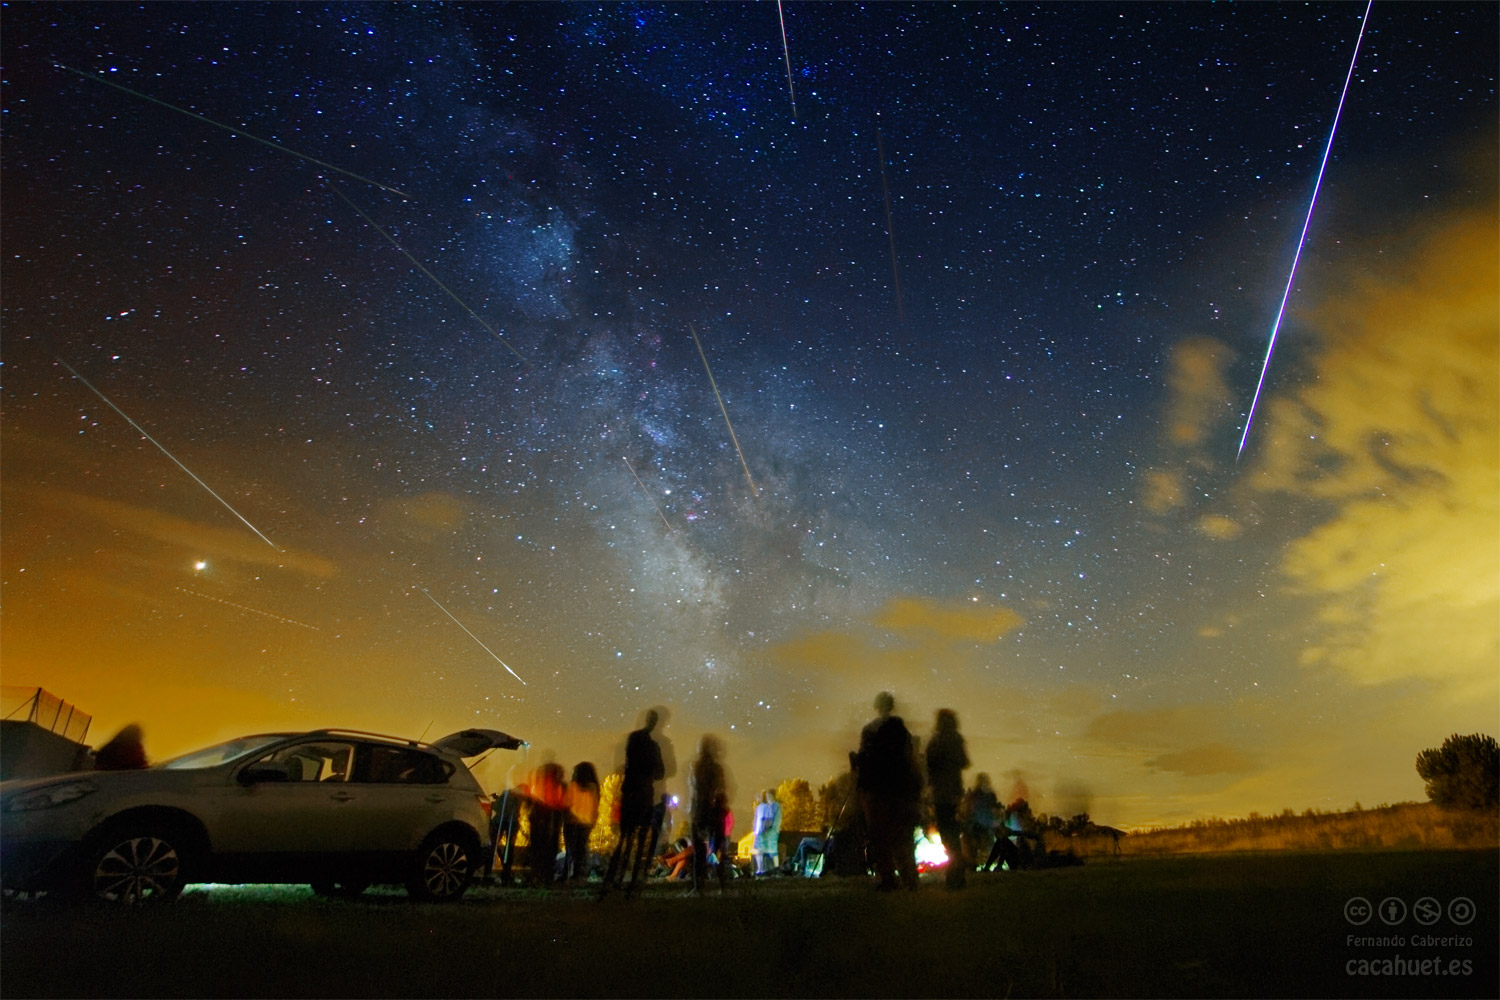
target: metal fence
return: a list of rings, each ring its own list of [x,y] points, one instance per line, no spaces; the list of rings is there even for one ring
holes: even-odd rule
[[[78,743],[84,743],[91,720],[91,716],[78,710],[71,704],[39,687],[0,686],[0,719],[31,722],[46,730]]]

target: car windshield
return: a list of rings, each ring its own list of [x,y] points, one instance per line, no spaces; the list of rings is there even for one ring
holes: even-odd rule
[[[170,759],[158,765],[162,769],[197,769],[213,767],[249,755],[286,738],[284,734],[280,735],[273,734],[238,738]]]

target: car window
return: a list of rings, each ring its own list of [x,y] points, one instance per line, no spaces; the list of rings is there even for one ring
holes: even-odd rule
[[[271,735],[241,738],[218,744],[164,761],[157,766],[164,769],[182,770],[208,768],[246,756],[274,743],[284,740],[284,735]]]
[[[296,743],[282,748],[258,761],[257,765],[269,766],[286,770],[288,782],[346,781],[350,770],[349,766],[353,751],[352,744],[338,741],[321,740]]]
[[[453,769],[452,765],[429,753],[404,747],[369,744],[357,746],[354,771],[350,780],[357,782],[415,784],[445,784]]]

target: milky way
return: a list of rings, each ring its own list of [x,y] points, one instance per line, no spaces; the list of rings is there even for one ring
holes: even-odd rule
[[[1234,447],[1364,6],[787,4],[771,5],[35,5],[8,7],[4,41],[5,683],[42,685],[94,712],[102,729],[139,720],[162,753],[249,729],[322,724],[403,731],[490,723],[568,761],[607,757],[643,706],[667,704],[679,747],[720,731],[741,787],[834,774],[877,689],[889,688],[921,734],[938,706],[956,708],[978,769],[1024,774],[1046,811],[1085,799],[1116,823],[1421,795],[1410,760],[1420,748],[1493,721],[1497,649],[1494,309],[1496,7],[1487,4],[1374,5],[1256,434],[1238,467]],[[270,551],[56,364],[59,354],[286,550]]]

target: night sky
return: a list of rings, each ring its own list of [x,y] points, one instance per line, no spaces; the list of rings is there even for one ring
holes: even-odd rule
[[[41,685],[95,715],[91,743],[139,721],[155,758],[244,732],[333,725],[431,737],[476,724],[530,739],[527,759],[606,764],[645,706],[670,707],[666,733],[684,763],[702,732],[722,734],[746,819],[751,792],[785,777],[832,778],[882,688],[923,737],[938,707],[955,708],[975,764],[1006,794],[1020,778],[1035,808],[1123,825],[1423,798],[1412,760],[1453,732],[1496,731],[1500,702],[1500,240],[1497,236],[1497,5],[1376,2],[1370,17],[1247,448],[1235,456],[1365,10],[1365,4],[785,4],[786,57],[775,4],[9,4],[3,7],[3,682]],[[147,98],[294,150],[300,158]],[[515,754],[481,772],[495,789]]]

